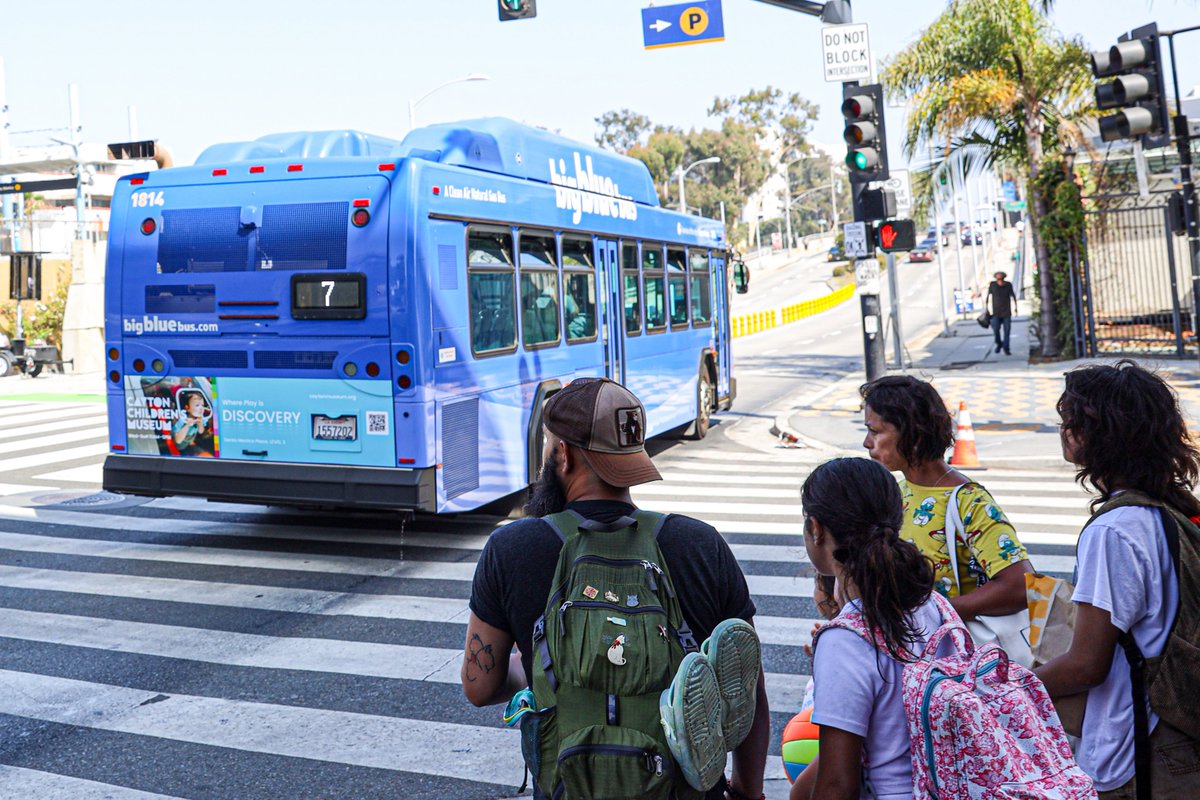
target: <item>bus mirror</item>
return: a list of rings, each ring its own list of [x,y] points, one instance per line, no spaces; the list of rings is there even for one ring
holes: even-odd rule
[[[743,294],[748,292],[749,278],[749,270],[743,261],[738,260],[734,264],[734,279],[735,289],[738,294]]]

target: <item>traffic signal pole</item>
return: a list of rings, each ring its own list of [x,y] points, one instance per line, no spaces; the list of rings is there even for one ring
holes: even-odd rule
[[[1200,358],[1200,212],[1197,208],[1196,192],[1189,120],[1182,108],[1174,44],[1174,37],[1179,34],[1200,30],[1200,25],[1189,28],[1162,33],[1167,39],[1169,45],[1174,93],[1177,113],[1174,119],[1174,130],[1180,165],[1184,218],[1189,251],[1192,280],[1193,308],[1193,334],[1198,344],[1198,358]]]

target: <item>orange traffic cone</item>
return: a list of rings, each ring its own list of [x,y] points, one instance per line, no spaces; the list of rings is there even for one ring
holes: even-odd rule
[[[952,455],[949,464],[956,467],[976,468],[980,467],[973,428],[966,402],[962,400],[957,417],[957,431]]]

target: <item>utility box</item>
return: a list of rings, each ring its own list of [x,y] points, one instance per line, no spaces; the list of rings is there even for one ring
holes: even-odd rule
[[[10,299],[17,300],[40,300],[42,295],[42,265],[41,253],[18,252],[10,255]]]

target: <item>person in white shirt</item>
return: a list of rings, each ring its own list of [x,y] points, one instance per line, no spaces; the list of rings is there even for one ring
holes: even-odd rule
[[[1129,632],[1145,659],[1161,656],[1179,605],[1179,586],[1158,507],[1128,505],[1102,512],[1083,529],[1078,544],[1074,600],[1078,612],[1070,651],[1035,670],[1053,699],[1088,692],[1077,762],[1093,779],[1102,800],[1133,800],[1136,796],[1133,698],[1130,665],[1117,640]],[[1200,503],[1191,492],[1200,474],[1200,453],[1193,444],[1171,388],[1158,376],[1128,360],[1112,365],[1089,366],[1066,374],[1066,389],[1057,403],[1064,459],[1078,467],[1078,481],[1090,483],[1099,495],[1093,509],[1125,492],[1138,492],[1193,518],[1200,516]],[[1200,798],[1200,745],[1150,711],[1152,796],[1156,799]],[[1170,765],[1163,751],[1172,749]]]

